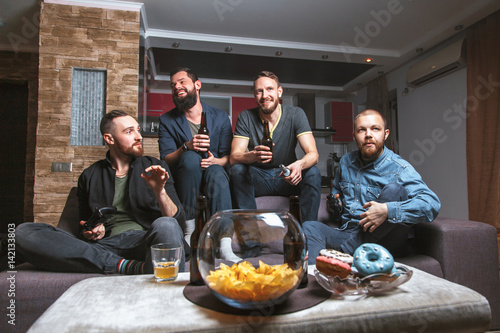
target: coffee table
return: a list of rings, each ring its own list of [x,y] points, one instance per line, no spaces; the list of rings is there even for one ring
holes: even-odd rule
[[[355,296],[339,297],[335,295],[314,307],[285,315],[269,316],[260,313],[250,316],[240,316],[221,313],[195,305],[183,296],[183,290],[189,281],[189,273],[180,273],[177,281],[167,284],[157,284],[151,275],[100,277],[86,279],[72,286],[35,322],[28,332],[185,332],[372,332],[482,332],[489,328],[491,317],[488,301],[481,295],[467,288],[412,268],[413,276],[408,282],[389,293],[379,296]]]

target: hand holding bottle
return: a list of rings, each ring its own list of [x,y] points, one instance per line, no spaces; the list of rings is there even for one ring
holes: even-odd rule
[[[208,151],[208,150],[210,146],[209,129],[208,131],[206,111],[201,113],[201,118],[200,127],[198,131],[198,134],[193,137],[194,141],[196,136],[196,141],[198,141],[198,145],[197,150],[195,147],[195,150],[199,152],[201,154],[202,158],[207,158],[207,154],[204,153]]]
[[[286,167],[282,164],[278,166],[282,171],[279,176],[281,176],[285,177],[285,181],[295,186],[299,184],[302,179],[302,170],[301,166],[299,162],[295,162]]]
[[[193,136],[193,137],[187,144],[189,149],[198,152],[207,152],[210,146],[210,139],[208,135],[202,134],[197,134]]]
[[[200,165],[203,169],[205,169],[212,165],[217,164],[216,161],[216,159],[213,154],[209,151],[207,152],[207,156],[206,158],[202,158]]]
[[[282,173],[281,172],[280,176],[282,175],[283,177],[287,177],[291,175],[291,170],[283,165],[284,164],[280,164],[279,167],[281,169]]]

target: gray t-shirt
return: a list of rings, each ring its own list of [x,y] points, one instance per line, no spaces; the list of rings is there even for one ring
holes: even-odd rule
[[[277,168],[280,164],[289,165],[297,160],[295,149],[298,142],[297,138],[301,135],[308,133],[312,133],[310,126],[304,111],[301,108],[292,106],[281,106],[282,111],[277,123],[271,131],[271,137],[274,143],[273,152],[273,161],[270,163],[253,163],[252,165],[262,168]],[[259,108],[242,111],[239,116],[236,124],[234,137],[244,138],[249,140],[248,145],[248,150],[251,151],[254,147],[259,145],[263,136],[264,127],[264,123],[259,113]]]

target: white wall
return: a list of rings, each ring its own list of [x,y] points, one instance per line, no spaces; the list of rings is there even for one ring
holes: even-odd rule
[[[441,201],[442,206],[440,216],[468,219],[467,171],[466,164],[466,132],[465,119],[460,115],[465,113],[465,102],[467,94],[466,83],[466,69],[462,69],[418,88],[409,90],[408,94],[402,95],[405,86],[405,76],[408,67],[404,67],[390,75],[388,79],[391,85],[397,87],[398,95],[398,117],[400,148],[400,155],[413,165],[431,189],[436,192]]]

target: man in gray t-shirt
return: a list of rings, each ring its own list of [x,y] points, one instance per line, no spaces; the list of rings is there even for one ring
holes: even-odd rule
[[[233,207],[243,209],[256,209],[255,197],[269,195],[279,195],[283,196],[300,195],[300,202],[302,221],[317,220],[320,201],[321,179],[320,173],[316,165],[319,158],[314,137],[305,114],[303,110],[297,107],[279,105],[279,99],[283,92],[276,75],[270,72],[264,71],[258,74],[254,82],[254,94],[258,107],[253,109],[243,111],[238,117],[231,149],[230,161],[232,166],[231,171],[231,191],[233,199]],[[261,144],[264,128],[264,121],[268,122],[272,140],[274,144],[272,150]],[[284,178],[278,166],[283,163],[292,173]],[[298,142],[305,154],[301,159],[297,159],[295,151]]]

